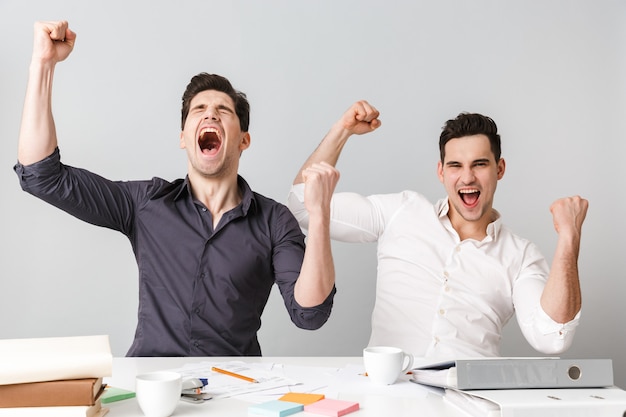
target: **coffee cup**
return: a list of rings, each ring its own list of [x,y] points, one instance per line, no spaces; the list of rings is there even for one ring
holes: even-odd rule
[[[179,373],[168,371],[160,371],[141,374],[136,376],[136,396],[139,406],[146,417],[168,417],[172,415],[181,397],[182,385],[182,377]]]
[[[389,385],[395,383],[401,373],[405,373],[413,366],[413,356],[404,352],[400,348],[385,346],[375,346],[373,347],[368,347],[363,350],[363,358],[366,372],[370,380],[374,383],[380,385]]]

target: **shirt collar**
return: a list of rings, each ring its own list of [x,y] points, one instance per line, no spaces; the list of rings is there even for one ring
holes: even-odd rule
[[[242,176],[238,175],[237,178],[238,187],[241,192],[242,196],[242,201],[240,206],[245,216],[247,214],[251,206],[256,203],[255,195],[248,184]],[[175,201],[186,196],[192,196],[191,190],[191,186],[188,175],[187,175],[181,184],[180,188],[175,196]]]
[[[485,239],[490,240],[496,240],[502,226],[501,215],[496,209],[492,209],[495,217],[494,221],[488,224],[486,232],[487,236]],[[449,211],[449,201],[447,197],[445,198],[439,199],[435,205],[435,211],[437,214],[439,219],[443,222],[444,220],[449,223],[448,213]]]

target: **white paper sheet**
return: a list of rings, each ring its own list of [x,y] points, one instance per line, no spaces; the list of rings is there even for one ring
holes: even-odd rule
[[[185,366],[172,370],[183,374],[183,379],[188,378],[206,378],[209,384],[203,388],[203,392],[211,394],[215,398],[222,398],[236,396],[240,396],[245,394],[298,384],[298,382],[271,370],[272,364],[257,364],[245,363],[241,361],[231,361],[227,362],[203,362],[186,364]],[[225,370],[257,380],[256,383],[247,381],[234,377],[213,371],[212,367],[218,367]]]

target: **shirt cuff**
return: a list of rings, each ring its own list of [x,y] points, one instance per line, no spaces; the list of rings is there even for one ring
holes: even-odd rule
[[[42,184],[49,180],[51,178],[57,176],[61,170],[60,155],[58,147],[56,147],[52,154],[41,160],[28,165],[24,165],[17,161],[13,168],[18,177],[21,188],[26,191],[32,194],[42,188]]]
[[[535,313],[535,317],[537,329],[544,335],[554,334],[558,334],[559,338],[564,339],[568,333],[574,331],[577,326],[578,326],[581,313],[580,310],[573,319],[566,323],[559,323],[555,321],[540,307],[538,307]]]
[[[53,153],[41,160],[28,165],[23,165],[18,161],[14,166],[14,170],[21,178],[27,175],[31,175],[37,177],[58,171],[58,167],[60,162],[60,152],[58,146],[53,152]]]
[[[294,196],[300,203],[304,203],[304,187],[305,187],[304,183],[300,183],[298,184],[292,185],[290,192],[290,196]]]
[[[292,315],[292,321],[300,328],[311,330],[319,329],[329,318],[332,310],[334,297],[337,290],[334,285],[331,292],[321,305],[310,307],[301,307],[294,297],[293,302],[296,307],[295,315]]]

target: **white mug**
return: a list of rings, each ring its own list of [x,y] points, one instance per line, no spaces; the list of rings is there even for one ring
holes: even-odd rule
[[[383,385],[389,385],[395,383],[401,373],[407,372],[413,366],[413,356],[404,352],[400,348],[383,346],[368,347],[363,350],[363,356],[365,368],[369,379],[376,384]]]
[[[168,417],[173,413],[181,397],[182,387],[182,377],[179,373],[168,371],[159,371],[142,374],[136,376],[136,397],[139,405],[145,416],[150,417]]]

